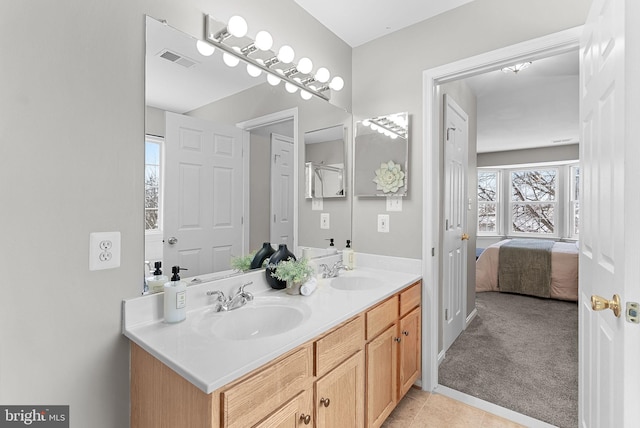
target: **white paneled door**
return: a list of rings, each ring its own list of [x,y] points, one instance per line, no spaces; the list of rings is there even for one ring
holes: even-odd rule
[[[292,138],[276,134],[271,134],[271,166],[270,170],[271,180],[271,218],[270,241],[277,248],[277,244],[286,244],[291,252],[293,250],[293,234],[294,195],[293,193],[294,185],[293,181],[294,177],[294,150]]]
[[[466,315],[465,310],[467,268],[467,243],[468,235],[465,229],[467,225],[467,181],[468,149],[468,116],[449,95],[444,95],[444,169],[445,173],[444,186],[444,218],[443,243],[442,302],[443,350],[447,350],[463,330]]]
[[[164,266],[166,271],[174,264],[189,269],[184,276],[193,276],[230,269],[230,258],[242,254],[243,222],[243,185],[242,130],[228,125],[219,125],[197,118],[166,112],[165,154],[164,241]]]
[[[594,0],[581,41],[580,93],[581,155],[580,284],[579,310],[580,342],[579,382],[580,388],[579,418],[581,427],[636,427],[640,425],[639,397],[640,325],[625,321],[626,301],[639,299],[640,253],[634,227],[637,223],[639,209],[638,186],[640,175],[638,166],[640,133],[638,128],[640,63],[640,33],[637,29],[640,10],[637,0]],[[617,317],[611,309],[593,310],[591,296],[599,296],[612,301],[615,294],[621,298],[621,314]]]

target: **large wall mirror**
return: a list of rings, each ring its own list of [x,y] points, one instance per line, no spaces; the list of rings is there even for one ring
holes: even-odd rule
[[[265,76],[251,77],[242,62],[234,67],[226,66],[218,49],[209,56],[200,55],[196,47],[197,39],[150,17],[146,18],[146,161],[145,190],[146,200],[145,261],[161,261],[166,274],[174,264],[188,269],[185,276],[207,280],[213,277],[232,275],[231,260],[259,249],[263,242],[271,242],[275,249],[279,243],[286,243],[295,252],[299,246],[315,246],[325,238],[318,227],[308,227],[312,214],[311,202],[304,199],[304,169],[305,153],[304,136],[307,132],[336,126],[350,129],[352,122],[351,114],[318,97],[303,101],[299,93],[291,94],[282,87],[269,85]],[[351,201],[343,199],[334,207],[340,217],[349,219],[345,238],[350,238]]]
[[[354,195],[363,197],[372,196],[407,196],[407,181],[408,177],[407,173],[409,145],[408,134],[408,112],[402,112],[382,116],[378,116],[357,122],[354,146]]]

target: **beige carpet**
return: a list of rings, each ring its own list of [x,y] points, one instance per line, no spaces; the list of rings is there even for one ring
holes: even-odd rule
[[[560,427],[577,427],[578,387],[578,322],[577,303],[495,292],[477,293],[476,300],[478,315],[448,350],[445,358],[439,368],[439,383],[448,387]]]

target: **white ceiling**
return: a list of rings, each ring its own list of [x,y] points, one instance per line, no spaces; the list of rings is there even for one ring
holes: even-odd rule
[[[468,3],[474,0],[403,0],[399,1],[379,0],[293,0],[320,22],[352,47],[356,47],[374,39],[378,38]]]

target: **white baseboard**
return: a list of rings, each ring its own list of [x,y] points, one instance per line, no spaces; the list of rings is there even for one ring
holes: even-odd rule
[[[466,329],[477,315],[478,313],[477,308],[474,307],[473,311],[469,315],[466,319],[465,327],[464,327],[466,331]]]
[[[442,350],[444,351],[440,351],[440,354],[439,352],[437,361],[438,367],[441,364],[445,357],[446,353],[446,351]]]

